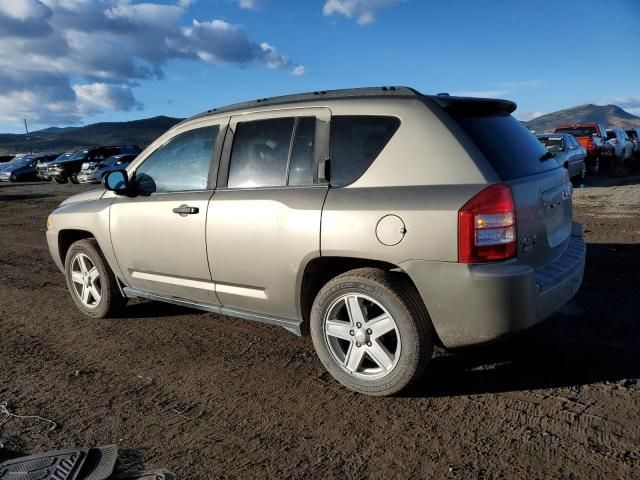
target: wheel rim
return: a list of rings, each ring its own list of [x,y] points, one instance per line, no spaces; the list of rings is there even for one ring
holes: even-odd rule
[[[394,319],[380,303],[365,295],[357,293],[348,293],[335,300],[327,310],[324,318],[323,327],[325,339],[333,358],[343,370],[354,376],[371,380],[384,377],[393,371],[397,364],[401,353],[401,340],[397,325]]]
[[[95,308],[100,302],[102,293],[100,276],[97,268],[88,255],[80,253],[73,257],[71,264],[71,277],[74,292],[83,305],[89,308]]]

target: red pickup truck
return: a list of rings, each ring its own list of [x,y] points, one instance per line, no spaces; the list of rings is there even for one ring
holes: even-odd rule
[[[560,125],[556,127],[555,133],[568,133],[577,138],[586,151],[587,155],[585,161],[591,173],[598,174],[603,162],[607,162],[609,165],[613,165],[615,158],[615,148],[607,140],[607,134],[605,128],[601,125],[597,123],[580,123],[582,124]]]

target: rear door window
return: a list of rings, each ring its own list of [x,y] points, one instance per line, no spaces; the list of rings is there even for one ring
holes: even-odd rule
[[[484,115],[466,115],[462,113],[456,113],[451,115],[485,156],[496,172],[502,180],[508,180],[549,171],[559,167],[558,163],[548,155],[544,155],[548,152],[539,140],[516,119],[511,115],[504,113],[499,113]]]
[[[289,117],[238,123],[234,136],[233,144],[229,167],[228,188],[251,188],[284,186],[287,182],[287,169],[295,118]]]
[[[333,116],[331,120],[330,161],[330,182],[332,186],[345,186],[357,180],[369,167],[387,144],[397,130],[401,122],[397,117],[379,116]]]
[[[315,117],[303,117],[297,119],[295,127],[295,137],[291,149],[288,172],[288,185],[292,186],[311,185],[313,182],[313,170],[314,162],[316,121]]]

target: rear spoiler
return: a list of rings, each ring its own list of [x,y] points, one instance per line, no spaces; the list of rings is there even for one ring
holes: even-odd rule
[[[425,97],[427,97],[451,114],[472,115],[497,114],[497,113],[510,114],[518,108],[516,103],[508,100],[467,97],[459,97],[444,95],[430,95]]]

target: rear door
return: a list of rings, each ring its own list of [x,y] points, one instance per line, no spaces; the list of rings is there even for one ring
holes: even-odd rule
[[[496,112],[479,115],[466,115],[459,113],[452,116],[479,148],[501,179],[511,187],[516,210],[516,217],[518,241],[518,257],[521,262],[536,267],[543,265],[563,253],[569,242],[572,226],[572,188],[567,170],[561,167],[553,158],[548,156],[544,147],[521,123],[509,114]]]
[[[209,206],[207,228],[207,248],[211,272],[221,304],[226,308],[242,312],[253,312],[285,319],[300,319],[299,298],[300,273],[310,259],[319,256],[321,211],[328,187],[318,180],[318,164],[328,156],[328,143],[330,110],[325,108],[299,108],[262,113],[232,116],[224,148],[217,190]]]

